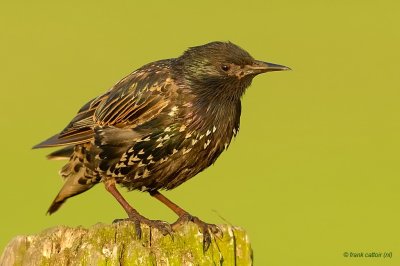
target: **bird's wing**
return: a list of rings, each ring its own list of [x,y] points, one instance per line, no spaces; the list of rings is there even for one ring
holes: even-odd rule
[[[93,99],[83,106],[78,112],[78,113],[71,121],[64,130],[59,133],[40,143],[32,148],[41,148],[61,146],[72,145],[86,142],[93,138],[94,135],[93,130],[94,121],[93,117],[96,109],[102,101],[103,101],[109,96],[110,91],[98,97]]]
[[[101,126],[112,126],[122,128],[133,128],[151,119],[163,111],[170,102],[169,94],[176,92],[173,88],[176,85],[170,77],[170,71],[165,68],[157,68],[149,66],[150,69],[139,71],[133,75],[123,79],[111,93],[108,98],[99,105],[95,112],[94,117],[97,124]]]
[[[161,112],[169,104],[169,100],[168,94],[172,92],[171,87],[176,87],[171,78],[169,68],[162,64],[156,64],[152,65],[148,65],[130,74],[115,85],[106,93],[92,100],[82,107],[74,118],[62,132],[33,147],[40,148],[60,146],[73,145],[91,141],[95,136],[94,128],[97,126],[103,127],[108,126],[123,128],[133,128],[151,119]]]

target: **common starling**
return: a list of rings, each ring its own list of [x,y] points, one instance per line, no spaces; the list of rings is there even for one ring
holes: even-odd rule
[[[247,52],[231,42],[212,42],[207,44],[190,48],[177,58],[162,60],[147,64],[128,75],[103,94],[93,99],[83,106],[64,130],[33,148],[64,147],[48,155],[48,159],[66,159],[70,161],[59,171],[65,182],[63,186],[48,210],[49,214],[55,213],[68,198],[86,191],[102,181],[107,189],[122,206],[128,215],[129,219],[135,223],[137,235],[141,236],[140,223],[145,223],[166,233],[171,233],[171,226],[166,222],[148,219],[139,214],[122,196],[116,188],[115,184],[119,184],[129,190],[139,190],[148,193],[166,205],[180,217],[173,225],[186,221],[192,221],[199,225],[204,237],[204,245],[208,246],[210,242],[210,233],[217,230],[214,225],[208,224],[193,216],[169,200],[158,191],[162,189],[170,190],[178,186],[211,165],[229,145],[232,138],[238,133],[241,110],[241,97],[256,75],[272,71],[290,70],[288,67],[256,60]]]

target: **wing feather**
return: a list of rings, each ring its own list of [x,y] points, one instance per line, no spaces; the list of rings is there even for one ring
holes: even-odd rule
[[[159,64],[155,63],[145,66],[129,75],[112,87],[109,91],[85,104],[64,130],[48,139],[33,147],[40,148],[71,145],[83,143],[94,140],[95,134],[95,128],[99,126],[127,127],[133,128],[160,114],[169,103],[169,94],[176,91],[177,85],[171,80],[169,65],[164,62],[159,62]]]

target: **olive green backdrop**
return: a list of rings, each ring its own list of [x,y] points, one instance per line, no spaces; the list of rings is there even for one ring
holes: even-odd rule
[[[241,130],[229,149],[212,167],[166,195],[194,214],[209,222],[220,223],[228,222],[246,228],[253,244],[256,265],[400,265],[400,163],[400,108],[399,104],[400,90],[400,21],[398,1],[201,1],[196,2],[152,1],[69,1],[65,3],[50,1],[4,1],[0,2],[0,83],[1,189],[0,250],[15,235],[36,233],[46,228],[62,224],[89,226],[98,222],[110,223],[113,219],[125,216],[123,210],[101,185],[71,200],[51,217],[44,214],[63,183],[57,173],[63,162],[46,161],[45,155],[52,150],[30,150],[33,145],[62,129],[85,102],[104,91],[133,70],[150,61],[179,56],[185,48],[216,40],[229,40],[240,45],[258,59],[286,65],[294,69],[290,72],[271,73],[257,77],[244,97]],[[142,192],[123,193],[139,211],[152,218],[175,221],[174,214]],[[393,259],[345,258],[343,252],[392,252]]]

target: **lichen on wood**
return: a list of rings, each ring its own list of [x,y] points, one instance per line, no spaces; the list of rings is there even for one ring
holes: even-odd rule
[[[162,235],[158,230],[142,225],[142,238],[138,239],[135,234],[134,225],[129,222],[119,222],[111,225],[97,224],[87,229],[82,227],[73,228],[64,226],[60,226],[48,229],[36,235],[22,236],[17,236],[9,242],[0,258],[0,266],[19,265],[128,265],[252,265],[252,252],[248,236],[244,230],[238,227],[223,225],[218,225],[223,233],[222,237],[213,236],[211,245],[207,251],[203,251],[203,238],[196,225],[192,223],[186,223],[175,230],[172,235]]]

